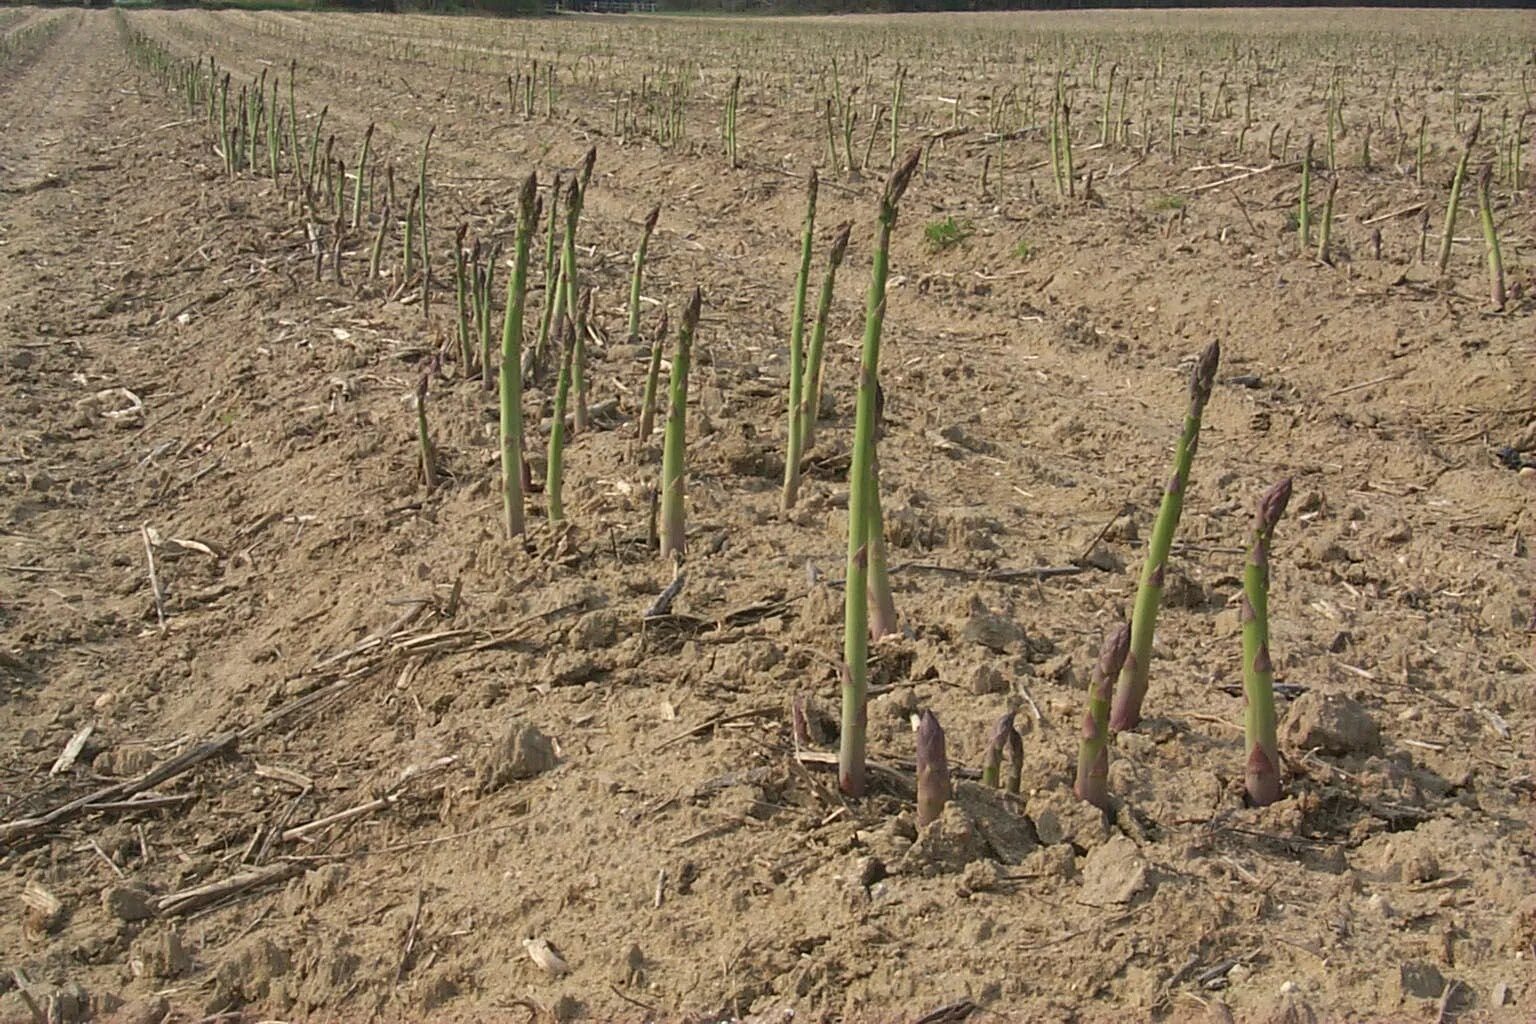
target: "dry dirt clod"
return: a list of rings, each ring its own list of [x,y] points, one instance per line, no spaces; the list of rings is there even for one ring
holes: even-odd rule
[[[155,898],[148,891],[132,886],[112,886],[104,890],[102,894],[103,905],[109,914],[124,922],[135,922],[145,920],[155,916],[154,902]]]
[[[963,640],[982,646],[998,653],[1010,654],[1023,652],[1028,646],[1028,637],[1023,627],[1006,616],[991,610],[979,595],[973,594],[963,615],[958,624],[958,633]]]
[[[1151,886],[1145,860],[1134,842],[1125,836],[1117,835],[1091,852],[1085,860],[1082,869],[1084,884],[1077,898],[1078,902],[1093,906],[1104,907],[1128,903]]]
[[[956,801],[946,803],[941,814],[932,822],[918,830],[917,838],[903,857],[900,869],[900,873],[928,876],[962,870],[969,863],[987,855],[986,844],[973,819]]]
[[[485,756],[479,770],[478,789],[481,794],[492,792],[514,781],[532,778],[557,766],[558,761],[553,742],[536,728],[530,725],[514,725],[509,728]]]
[[[1346,696],[1322,693],[1315,690],[1303,694],[1292,703],[1284,724],[1284,738],[1294,750],[1319,750],[1323,753],[1338,756],[1376,753],[1382,748],[1379,727],[1362,704]]]

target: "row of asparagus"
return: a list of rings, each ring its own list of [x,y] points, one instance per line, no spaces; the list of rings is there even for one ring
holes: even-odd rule
[[[590,325],[590,291],[580,288],[576,236],[597,152],[593,149],[563,190],[558,178],[549,192],[542,314],[533,346],[525,346],[531,254],[543,211],[535,173],[522,182],[497,358],[493,357],[491,288],[498,252],[477,244],[466,252],[464,227],[456,235],[453,256],[458,358],[467,379],[478,364],[479,378],[499,393],[503,523],[509,540],[525,533],[528,484],[523,407],[526,378],[548,364],[556,369],[543,492],[547,519],[561,520],[567,413],[574,394],[573,430],[587,428],[585,347]],[[891,170],[877,208],[857,393],[850,475],[839,781],[844,793],[859,797],[865,792],[869,643],[895,631],[897,616],[889,580],[879,488],[878,445],[883,398],[878,374],[891,240],[902,198],[920,165],[922,148],[913,148]],[[1084,715],[1075,791],[1083,800],[1107,809],[1109,754],[1114,733],[1137,728],[1147,690],[1153,639],[1167,565],[1220,355],[1215,342],[1195,362],[1185,420],[1129,622],[1110,630],[1094,668]],[[135,52],[192,106],[203,108],[230,173],[264,168],[277,180],[286,154],[298,200],[312,212],[328,202],[339,222],[347,210],[344,167],[334,169],[335,188],[319,171],[318,122],[305,161],[290,84],[286,134],[283,109],[260,82],[238,97],[233,119],[228,106],[229,77],[200,62],[178,62],[150,39],[131,36]],[[1242,601],[1247,789],[1252,803],[1262,806],[1279,798],[1280,781],[1268,635],[1269,546],[1291,490],[1284,480],[1262,497],[1250,541]],[[805,454],[813,443],[822,399],[825,334],[837,273],[848,247],[852,224],[840,224],[834,234],[807,344],[805,326],[815,227],[817,177],[808,178],[807,204],[789,335],[789,375],[783,508],[795,506]],[[686,422],[689,367],[703,299],[696,287],[683,311],[673,347],[660,479],[659,551],[666,558],[682,557],[685,548]],[[942,729],[932,711],[924,713],[918,731],[919,817],[930,820],[951,794]],[[999,721],[988,743],[983,780],[998,786],[1004,752],[1013,755],[1007,789],[1019,791],[1023,744],[1010,713]],[[413,245],[412,230],[426,237],[426,145],[403,248],[404,277],[419,251],[423,308],[431,285],[426,245]],[[652,344],[638,422],[643,440],[653,431],[666,329],[665,312]],[[639,339],[641,285],[647,248],[661,211],[650,211],[634,254],[627,325],[631,341]],[[423,478],[431,488],[437,475],[425,408],[428,373],[417,384],[417,416]],[[371,132],[363,137],[350,212],[353,225],[360,221]],[[557,239],[557,200],[564,202],[563,235]],[[380,233],[389,219],[386,197]],[[267,161],[255,158],[264,141]]]

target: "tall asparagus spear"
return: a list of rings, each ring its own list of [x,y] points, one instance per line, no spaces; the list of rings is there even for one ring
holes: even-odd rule
[[[662,470],[660,555],[665,558],[683,554],[685,547],[685,530],[684,507],[685,479],[686,407],[692,343],[700,315],[702,298],[701,291],[696,287],[683,315],[673,357],[670,384],[670,408],[666,422]]]
[[[1108,743],[1109,733],[1108,725],[1112,689],[1126,659],[1130,646],[1131,626],[1127,623],[1120,625],[1106,635],[1099,657],[1094,667],[1088,694],[1088,702],[1082,722],[1082,731],[1074,792],[1081,799],[1105,810],[1109,809],[1107,782],[1109,759]]]
[[[508,538],[512,540],[524,532],[524,499],[522,485],[522,451],[523,447],[521,351],[530,243],[536,225],[537,182],[535,173],[530,172],[523,185],[519,201],[519,217],[514,250],[514,267],[508,283],[502,340],[502,355],[499,378],[501,455],[504,522]]]
[[[636,345],[639,341],[640,307],[642,278],[649,240],[659,219],[660,205],[651,209],[644,222],[641,237],[633,257],[633,271],[629,296],[628,317],[628,342]]]
[[[1463,141],[1463,150],[1456,167],[1449,192],[1444,229],[1437,262],[1437,271],[1443,275],[1446,271],[1452,250],[1457,213],[1461,191],[1466,176],[1471,154],[1481,129],[1481,112],[1479,112],[1472,127]]]
[[[1491,204],[1491,186],[1492,166],[1486,163],[1479,176],[1477,184],[1479,213],[1487,251],[1487,263],[1489,274],[1490,299],[1495,310],[1503,311],[1507,300],[1501,252]]]
[[[545,488],[548,522],[555,523],[563,520],[563,460],[565,437],[565,417],[569,395],[571,371],[571,356],[574,345],[572,324],[562,311],[556,314],[554,336],[561,349],[555,394],[553,403],[549,438]]]
[[[853,223],[844,221],[835,233],[820,291],[816,316],[806,357],[806,367],[800,413],[802,420],[802,446],[805,451],[813,446],[815,429],[821,408],[822,378],[826,329],[835,287],[835,279],[846,252]]]
[[[922,827],[937,819],[942,813],[944,806],[954,796],[947,759],[944,733],[932,711],[926,709],[921,715],[917,729],[916,752],[917,826]]]
[[[804,373],[805,365],[803,345],[806,295],[812,255],[818,182],[817,174],[813,167],[807,181],[807,200],[800,259],[793,298],[789,348],[789,383],[785,472],[780,505],[786,512],[796,504],[800,479],[800,463],[803,452],[803,423],[801,408],[805,380]]]
[[[867,304],[853,452],[849,478],[849,544],[845,591],[844,654],[839,762],[839,780],[842,791],[851,796],[862,796],[865,789],[865,750],[867,723],[868,615],[866,602],[870,560],[869,529],[872,507],[869,493],[873,485],[880,341],[885,309],[890,237],[896,222],[899,202],[916,171],[922,152],[921,147],[911,150],[889,176],[881,199]]]
[[[1292,491],[1292,480],[1287,478],[1274,485],[1261,497],[1250,539],[1249,552],[1244,574],[1244,591],[1241,604],[1244,688],[1246,698],[1245,739],[1248,752],[1245,771],[1247,792],[1254,806],[1265,806],[1280,799],[1280,786],[1273,687],[1273,669],[1269,651],[1267,606],[1269,579],[1269,554],[1275,528],[1285,509]]]
[[[1219,343],[1214,341],[1200,355],[1191,376],[1188,407],[1181,436],[1176,447],[1174,472],[1168,482],[1150,540],[1133,613],[1130,650],[1115,695],[1109,724],[1115,732],[1129,731],[1139,724],[1149,676],[1151,652],[1169,552],[1180,516],[1191,465],[1197,449],[1202,415],[1212,390],[1219,359]]]

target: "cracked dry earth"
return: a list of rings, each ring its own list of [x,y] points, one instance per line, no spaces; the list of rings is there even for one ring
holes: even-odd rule
[[[599,146],[581,256],[599,294],[593,397],[615,410],[572,444],[564,528],[535,517],[526,548],[498,538],[494,398],[448,365],[429,398],[445,483],[426,495],[415,474],[412,385],[448,332],[451,294],[440,285],[430,322],[386,287],[316,278],[286,190],[266,179],[226,176],[198,117],[132,60],[117,13],[69,10],[44,46],[0,69],[0,631],[0,1020],[128,1020],[1491,1021],[1536,1020],[1532,827],[1531,482],[1493,457],[1500,444],[1536,450],[1530,301],[1496,317],[1395,262],[1364,257],[1364,229],[1340,219],[1354,262],[1331,268],[1283,255],[1284,209],[1202,191],[1172,220],[1135,212],[1193,170],[1142,168],[1101,182],[1108,202],[1046,215],[1018,177],[987,204],[974,199],[975,167],[943,151],[912,189],[895,242],[885,361],[890,423],[880,459],[903,635],[879,645],[869,729],[875,793],[845,803],[820,753],[835,749],[846,462],[875,180],[827,186],[820,223],[856,222],[831,326],[831,406],[799,509],[780,516],[782,339],[800,220],[799,172],[820,150],[766,105],[744,108],[745,142],[791,170],[605,137],[599,100],[567,119],[493,124],[431,90],[437,57],[366,49],[389,34],[460,32],[433,19],[228,12],[136,12],[128,23],[184,58],[212,50],[239,78],[298,60],[301,117],[326,104],[343,152],[375,121],[380,156],[408,168],[433,123],[437,248],[459,217],[495,232],[530,166],[546,181]],[[1147,724],[1116,742],[1110,820],[1074,801],[1069,789],[1083,689],[1097,640],[1131,602],[1194,351],[1215,336],[1225,347],[1161,617]],[[691,414],[688,578],[671,616],[641,621],[672,575],[647,549],[648,497],[658,458],[631,427],[646,354],[623,340],[625,263],[640,218],[663,203],[646,290],[674,310],[696,283],[707,295]],[[1252,499],[1283,473],[1298,489],[1275,545],[1274,633],[1289,797],[1264,811],[1244,808],[1235,598]],[[963,781],[939,823],[914,827],[911,717],[922,707],[938,712]],[[1024,794],[1015,801],[973,782],[990,722],[1011,707],[1025,728]],[[921,226],[960,213],[977,233],[954,251],[929,250]],[[1529,196],[1510,215],[1512,274],[1529,279]],[[797,758],[787,715],[792,693],[812,695],[811,750]],[[1405,201],[1384,175],[1340,190],[1344,205]],[[529,28],[544,45],[612,31],[577,18]],[[1471,278],[1481,257],[1469,243],[1456,257]],[[1021,230],[1034,255],[1009,271]]]

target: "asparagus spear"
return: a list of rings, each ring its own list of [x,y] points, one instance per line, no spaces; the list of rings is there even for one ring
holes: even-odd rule
[[[702,299],[701,291],[696,287],[683,315],[673,357],[670,384],[670,409],[666,420],[662,470],[660,555],[665,558],[683,554],[685,546],[685,524],[684,517],[686,406],[692,343],[700,315]]]
[[[802,447],[807,451],[813,446],[815,429],[821,408],[822,378],[826,329],[834,292],[836,275],[845,255],[852,226],[852,222],[843,222],[836,231],[819,295],[817,312],[807,354],[800,413],[802,420]]]
[[[867,722],[868,616],[866,604],[870,557],[868,530],[871,516],[869,494],[874,478],[877,379],[889,260],[889,240],[897,218],[898,203],[916,171],[922,148],[913,148],[888,178],[881,200],[866,315],[853,451],[849,479],[849,542],[845,591],[844,654],[839,762],[839,783],[844,794],[861,797],[865,788],[865,749]]]
[[[1116,732],[1133,730],[1140,721],[1142,704],[1146,694],[1155,624],[1161,599],[1168,556],[1180,516],[1191,465],[1197,448],[1202,415],[1212,389],[1219,358],[1219,344],[1213,341],[1199,356],[1190,380],[1189,402],[1182,433],[1176,448],[1174,472],[1167,485],[1151,538],[1132,617],[1131,646],[1114,698],[1110,721],[1111,728]]]
[[[1015,725],[1016,711],[1009,711],[999,718],[992,731],[984,761],[982,779],[983,785],[995,788],[1002,788],[1001,767],[1005,750],[1011,753],[1011,773],[1007,785],[1007,791],[1016,795],[1019,791],[1022,773],[1022,739]]]
[[[668,314],[663,310],[653,337],[646,381],[644,389],[638,428],[638,437],[643,442],[648,442],[653,431],[659,375],[665,339],[668,332]]]
[[[785,474],[781,498],[782,508],[787,511],[793,507],[797,499],[800,479],[800,462],[803,452],[803,422],[801,411],[803,396],[805,363],[803,350],[805,305],[814,238],[815,213],[818,187],[817,173],[812,168],[807,183],[807,201],[800,259],[793,298],[789,348],[789,386]]]
[[[639,336],[641,288],[643,271],[649,240],[659,219],[660,205],[651,209],[644,222],[641,237],[633,257],[634,267],[630,287],[628,313],[628,339],[630,344],[638,344]]]
[[[941,814],[945,805],[953,796],[951,781],[947,759],[944,733],[932,711],[926,710],[921,715],[917,731],[916,753],[917,825],[922,827],[937,819]]]
[[[1285,509],[1292,491],[1292,480],[1287,478],[1274,485],[1261,497],[1250,539],[1249,553],[1244,573],[1244,591],[1241,604],[1244,687],[1246,700],[1245,739],[1248,752],[1246,767],[1246,786],[1251,802],[1256,806],[1265,806],[1280,799],[1280,786],[1273,687],[1273,669],[1269,651],[1267,606],[1269,579],[1269,552],[1275,528]]]
[[[1074,791],[1079,798],[1105,810],[1109,809],[1107,782],[1110,701],[1115,680],[1119,676],[1130,647],[1131,629],[1130,624],[1121,624],[1106,635],[1099,657],[1094,667],[1088,694],[1088,703],[1082,722],[1082,732]]]
[[[509,540],[524,533],[524,498],[522,484],[522,453],[523,441],[521,368],[524,312],[530,244],[537,218],[537,177],[531,171],[523,185],[519,202],[519,219],[515,242],[513,272],[509,278],[502,339],[502,355],[499,380],[500,400],[500,426],[504,523]]]

